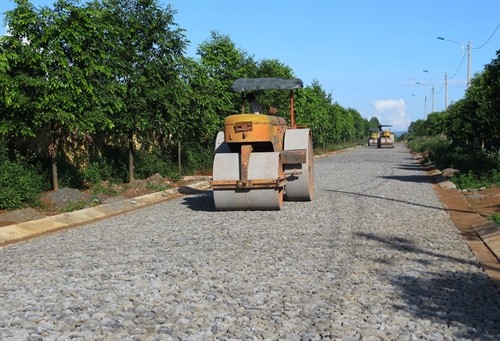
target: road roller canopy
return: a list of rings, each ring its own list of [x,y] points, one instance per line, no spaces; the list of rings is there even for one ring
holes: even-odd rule
[[[392,128],[392,125],[380,125],[378,126],[379,130],[380,131],[384,131],[382,130],[389,131],[390,129],[391,126]],[[384,127],[388,127],[389,129],[383,129]]]
[[[290,90],[296,89],[303,88],[303,83],[301,79],[295,78],[291,79],[275,78],[241,78],[234,81],[232,86],[232,90],[236,92],[244,91],[263,90],[267,89]]]

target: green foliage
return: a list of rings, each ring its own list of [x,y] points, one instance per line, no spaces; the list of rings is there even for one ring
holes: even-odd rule
[[[113,165],[104,158],[98,158],[90,163],[88,167],[82,171],[82,179],[86,182],[93,185],[98,184],[103,181],[116,181],[114,174]]]
[[[478,175],[496,169],[500,169],[500,164],[496,158],[490,153],[476,147],[472,147],[450,146],[448,153],[448,159],[452,161],[447,162],[451,167],[456,168],[463,172],[471,171]]]
[[[486,66],[484,70],[473,78],[464,98],[449,106],[446,123],[447,129],[447,135],[457,144],[464,146],[496,152],[500,151],[500,116],[498,115],[500,108],[500,98],[498,94],[500,90],[500,49],[496,57],[491,63]]]
[[[99,194],[103,194],[109,196],[113,196],[119,193],[118,192],[115,188],[114,188],[112,183],[108,182],[104,182],[102,181],[100,182],[91,184],[90,190],[93,196],[95,197],[99,195]],[[98,201],[98,199],[97,198],[93,199]]]
[[[24,159],[18,156],[14,161],[8,160],[4,154],[0,159],[2,159],[0,166],[0,209],[13,209],[22,207],[25,204],[35,204],[38,198],[39,194],[47,189],[47,184],[39,168],[29,165]]]
[[[182,163],[184,172],[189,173],[203,172],[212,169],[213,160],[214,154],[212,146],[204,146],[194,143],[188,143],[183,144],[183,158]]]
[[[461,173],[450,180],[460,189],[476,189],[484,187],[488,188],[493,185],[500,186],[500,171],[492,170],[478,174],[471,170],[465,173]]]
[[[89,206],[88,205],[86,202],[82,201],[76,201],[78,202],[74,202],[70,203],[60,210],[63,212],[71,212],[76,210],[80,210],[85,208]]]
[[[159,191],[157,192],[164,191],[170,188],[170,186],[166,185],[156,184],[151,182],[147,182],[146,184],[146,188],[150,190]]]
[[[408,135],[410,148],[423,153],[440,168],[451,167],[458,169],[461,173],[451,180],[460,188],[467,188],[488,187],[499,182],[498,170],[500,170],[500,119],[498,113],[500,109],[500,100],[498,94],[500,90],[500,50],[495,59],[480,73],[473,78],[471,84],[463,98],[449,106],[446,112],[430,114],[426,120],[419,120],[410,124]],[[446,139],[448,145],[435,143],[441,139]],[[427,140],[427,144],[421,142]],[[422,136],[433,136],[427,138]]]
[[[369,129],[378,129],[378,128],[381,124],[378,119],[377,117],[372,117],[369,121],[369,125],[368,123]]]
[[[425,136],[424,137],[412,138],[408,144],[409,148],[416,152],[420,153],[424,157],[424,161],[428,162],[432,162],[436,164],[436,166],[444,166],[447,162],[447,154],[450,146],[450,142],[446,139],[440,136],[433,136],[429,137]],[[450,166],[449,162],[446,166]]]
[[[137,178],[142,179],[148,178],[150,176],[157,173],[164,177],[168,178],[174,181],[180,180],[181,176],[178,171],[178,167],[176,163],[174,163],[168,155],[163,154],[159,151],[155,151],[151,153],[141,153],[137,156],[136,165],[136,171]]]
[[[409,148],[416,152],[421,153],[425,162],[432,162],[440,169],[449,168],[449,167],[458,169],[464,174],[471,172],[477,177],[491,173],[500,168],[500,161],[497,155],[480,149],[470,147],[466,148],[452,144],[449,140],[442,136],[432,136],[428,137],[411,138],[408,143]]]
[[[500,224],[500,214],[493,214],[495,215],[491,215],[489,218],[489,220],[491,220],[497,223],[498,224]]]

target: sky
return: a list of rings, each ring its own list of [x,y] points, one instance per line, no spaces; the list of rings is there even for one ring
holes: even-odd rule
[[[159,0],[160,6],[170,5],[175,10],[174,21],[182,28],[189,43],[186,54],[195,58],[198,45],[209,39],[211,30],[229,36],[236,46],[258,61],[265,59],[275,59],[290,67],[296,76],[309,86],[315,80],[342,107],[356,109],[365,118],[377,117],[381,124],[391,124],[394,131],[405,131],[413,120],[424,119],[431,112],[445,110],[445,106],[464,98],[467,82],[467,66],[470,62],[470,77],[479,72],[496,57],[496,51],[500,50],[500,0]],[[15,6],[12,0],[0,0],[1,25],[0,35],[6,32],[3,14]],[[35,7],[52,5],[55,0],[31,0]]]

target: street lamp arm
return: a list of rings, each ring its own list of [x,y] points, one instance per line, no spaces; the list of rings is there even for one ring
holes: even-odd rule
[[[461,42],[453,40],[446,39],[443,37],[437,37],[438,40],[441,40],[450,42],[455,43],[461,46],[462,50],[462,60],[460,64],[460,65],[455,73],[451,78],[453,78],[458,72],[462,64],[466,54],[467,54],[467,88],[468,88],[470,84],[470,80],[471,54],[471,47],[470,40],[467,44],[467,50]]]
[[[437,37],[438,40],[441,40],[455,43],[461,46],[463,54],[465,54],[466,50],[464,46],[461,42],[453,40],[446,39],[443,37]]]

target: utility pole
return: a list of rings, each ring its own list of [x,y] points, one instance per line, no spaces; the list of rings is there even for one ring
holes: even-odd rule
[[[445,85],[445,111],[447,110],[448,102],[448,82],[447,73],[446,71],[444,75]]]
[[[470,85],[470,76],[471,58],[471,45],[470,41],[468,41],[467,46],[468,61],[467,66],[467,89]]]
[[[435,95],[434,85],[433,83],[432,88],[432,112],[434,112]]]

